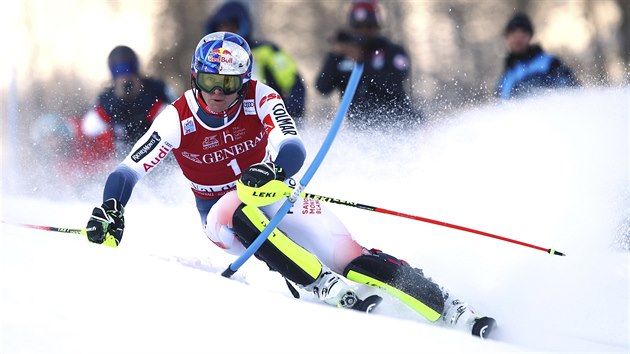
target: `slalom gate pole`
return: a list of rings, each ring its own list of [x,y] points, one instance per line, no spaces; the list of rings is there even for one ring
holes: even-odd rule
[[[31,224],[15,223],[7,223],[8,224],[21,227],[41,230],[48,231],[63,233],[74,234],[79,234],[86,235],[86,229],[76,229],[60,227],[49,226],[35,225]]]
[[[325,202],[359,208],[360,209],[382,213],[406,218],[451,228],[476,234],[493,238],[527,247],[546,252],[552,255],[565,256],[565,254],[551,248],[546,248],[530,244],[520,241],[497,235],[461,226],[427,218],[403,213],[381,208],[358,203],[304,192],[300,197],[308,198]]]
[[[363,71],[363,63],[356,63],[351,74],[337,114],[328,133],[317,154],[302,178],[288,198],[260,234],[254,241],[222,274],[225,277],[231,277],[263,244],[282,219],[289,211],[319,167],[331,146],[343,122],[345,116],[350,105]]]

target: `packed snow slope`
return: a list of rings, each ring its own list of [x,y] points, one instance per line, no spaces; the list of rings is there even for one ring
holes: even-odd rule
[[[67,196],[45,197],[26,191],[3,189],[2,210],[0,309],[1,353],[239,353],[528,352],[570,352],[617,353],[629,351],[629,255],[627,248],[628,192],[628,131],[630,90],[626,88],[557,92],[540,97],[471,109],[417,130],[394,133],[362,133],[342,128],[326,159],[306,190],[311,192],[465,226],[566,253],[566,257],[551,256],[542,251],[470,233],[398,217],[331,204],[363,246],[378,248],[410,262],[481,312],[495,317],[500,324],[494,340],[482,341],[467,334],[430,324],[389,298],[370,315],[325,306],[303,291],[300,301],[292,298],[282,278],[252,258],[229,280],[219,275],[234,259],[205,239],[190,191],[180,174],[171,172],[140,182],[126,209],[127,226],[121,247],[114,249],[88,243],[81,236],[16,227],[9,222],[82,228],[101,195],[98,188],[80,198]],[[312,159],[326,133],[326,127],[311,127],[303,133]]]

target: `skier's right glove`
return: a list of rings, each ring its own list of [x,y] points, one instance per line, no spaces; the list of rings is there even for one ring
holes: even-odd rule
[[[103,203],[100,207],[95,207],[87,224],[86,231],[87,237],[90,242],[106,245],[112,247],[117,247],[122,238],[124,227],[124,208],[120,202],[115,199],[111,198]]]

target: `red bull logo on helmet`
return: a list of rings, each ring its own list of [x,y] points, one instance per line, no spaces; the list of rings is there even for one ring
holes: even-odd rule
[[[232,54],[228,49],[224,48],[220,47],[222,48],[214,49],[210,52],[213,53],[215,53],[221,55],[232,55]]]
[[[209,62],[226,63],[231,64],[233,61],[232,55],[231,51],[221,47],[222,48],[213,49],[209,54],[207,59]]]

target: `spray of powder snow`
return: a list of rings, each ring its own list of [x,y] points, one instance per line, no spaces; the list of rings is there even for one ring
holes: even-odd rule
[[[481,236],[391,216],[358,211],[335,207],[346,220],[357,239],[366,246],[379,248],[408,260],[482,310],[493,314],[515,329],[529,325],[554,328],[567,326],[566,320],[575,318],[579,323],[598,316],[585,309],[598,306],[614,297],[619,301],[617,310],[599,319],[602,337],[612,333],[622,342],[627,342],[628,315],[627,254],[619,254],[630,237],[628,226],[628,132],[630,92],[627,88],[561,92],[542,97],[505,103],[464,112],[447,121],[420,131],[384,135],[343,133],[309,189],[313,192],[478,229],[547,248],[555,248],[566,253],[567,257],[549,257],[540,251]],[[585,325],[579,334],[594,336],[593,329]],[[531,316],[532,305],[540,309],[539,318]],[[581,294],[561,290],[580,288]],[[519,291],[532,287],[537,291]],[[513,339],[527,341],[534,338]]]

